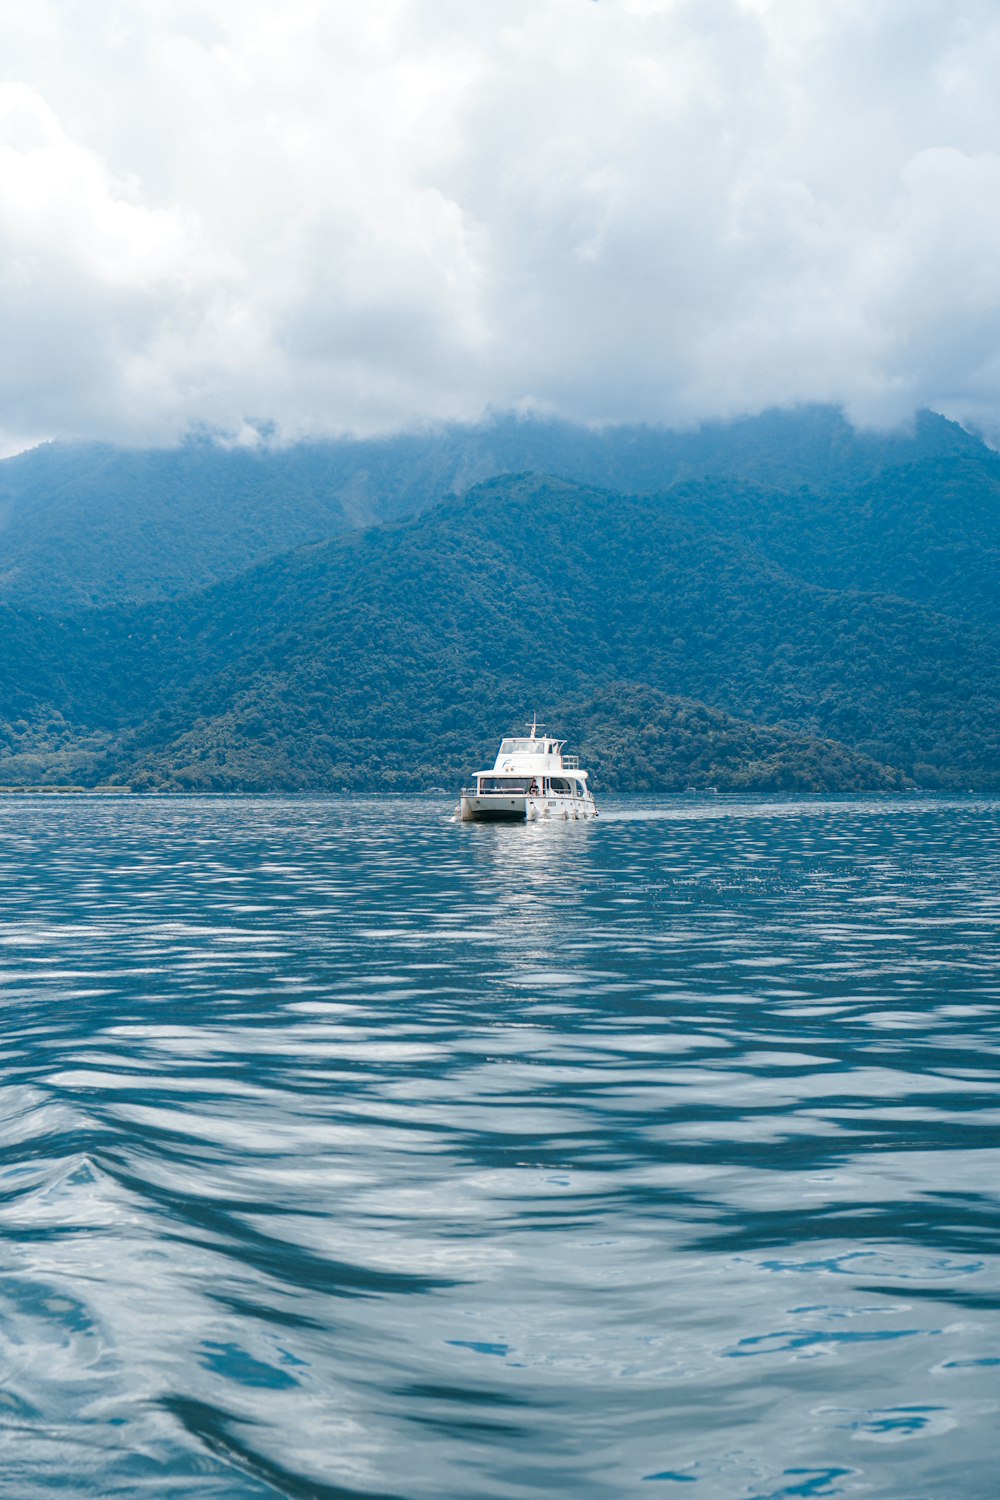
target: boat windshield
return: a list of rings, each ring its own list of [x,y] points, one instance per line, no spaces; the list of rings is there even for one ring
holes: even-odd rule
[[[500,755],[545,753],[545,742],[534,739],[512,739],[503,739],[500,749]]]

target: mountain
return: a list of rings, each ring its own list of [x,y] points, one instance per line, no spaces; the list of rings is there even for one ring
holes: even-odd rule
[[[753,544],[778,565],[823,588],[892,594],[966,621],[1000,623],[1000,458],[988,450],[976,454],[936,455],[885,470],[852,488],[824,494],[802,487],[783,492],[749,484],[681,485],[666,497],[675,512]]]
[[[0,462],[0,601],[55,612],[184,596],[305,543],[332,538],[346,530],[408,516],[504,473],[533,471],[623,493],[662,493],[683,510],[689,486],[718,481],[708,495],[716,530],[737,529],[792,571],[804,560],[824,586],[889,590],[905,582],[904,595],[939,607],[920,560],[930,555],[959,559],[970,538],[982,542],[984,515],[995,533],[1000,459],[976,438],[942,418],[923,412],[911,433],[876,435],[856,431],[832,408],[808,407],[678,432],[648,427],[617,427],[598,431],[549,420],[501,416],[483,424],[373,440],[317,442],[285,448],[225,448],[203,437],[171,450],[124,451],[98,445],[49,445]],[[897,565],[901,543],[915,552],[909,578]],[[879,510],[896,504],[895,533]],[[987,574],[995,556],[989,549],[980,566]],[[882,548],[887,569],[872,571]]]
[[[12,651],[0,675],[0,714],[9,751],[0,781],[121,779],[137,787],[236,788],[448,785],[492,753],[496,736],[536,707],[584,748],[601,784],[640,789],[709,781],[720,786],[876,787],[908,783],[960,787],[1000,786],[1000,661],[994,625],[885,590],[827,586],[802,574],[838,563],[801,558],[798,572],[775,561],[762,490],[710,481],[666,497],[624,495],[535,474],[489,480],[466,495],[394,524],[372,527],[298,549],[181,600],[84,612],[58,621],[25,610],[7,612]],[[892,567],[889,544],[871,563],[879,580]]]

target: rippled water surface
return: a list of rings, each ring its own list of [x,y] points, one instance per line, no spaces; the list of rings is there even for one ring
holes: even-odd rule
[[[1000,803],[976,801],[652,801],[609,803],[599,823],[555,827],[456,826],[444,800],[5,798],[0,803],[0,977],[3,999],[0,1189],[0,1489],[11,1496],[386,1497],[439,1500],[540,1496],[891,1497],[910,1500],[994,1500],[1000,1463],[1000,1090],[998,1086]]]

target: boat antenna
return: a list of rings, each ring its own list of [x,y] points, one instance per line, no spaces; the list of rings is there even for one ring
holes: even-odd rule
[[[544,730],[544,725],[539,726],[537,720],[537,713],[533,712],[533,718],[530,726],[525,726],[530,728],[531,738],[533,739],[537,738],[537,732],[540,727]]]

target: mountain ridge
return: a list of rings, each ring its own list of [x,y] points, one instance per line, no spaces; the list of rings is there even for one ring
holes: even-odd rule
[[[0,706],[9,754],[0,780],[58,777],[123,780],[140,787],[237,788],[436,785],[488,752],[495,737],[536,703],[570,716],[602,775],[600,746],[615,734],[611,700],[650,704],[650,743],[658,748],[640,778],[644,788],[685,782],[667,720],[683,713],[702,725],[685,753],[716,782],[826,789],[909,785],[957,787],[1000,785],[998,654],[994,629],[890,594],[824,588],[787,572],[753,542],[713,531],[704,518],[664,507],[661,496],[625,496],[555,478],[520,475],[488,480],[469,493],[411,518],[308,545],[181,600],[78,614],[61,621],[21,612],[22,661],[0,670]],[[31,676],[32,650],[42,663],[35,706],[16,698],[16,684]],[[729,763],[707,756],[712,733],[737,746]],[[31,710],[15,723],[7,699]],[[779,739],[752,742],[751,729]],[[631,775],[619,755],[616,775]]]
[[[413,514],[502,473],[540,472],[622,493],[675,493],[685,485],[714,482],[716,491],[751,484],[772,496],[776,514],[789,510],[779,500],[805,488],[820,507],[834,505],[891,470],[936,462],[967,468],[966,491],[994,495],[1000,479],[1000,459],[975,436],[931,412],[921,414],[910,433],[877,435],[855,431],[835,408],[807,407],[677,432],[645,426],[587,429],[551,420],[497,416],[487,423],[380,439],[313,442],[286,448],[224,448],[205,437],[165,450],[117,450],[106,445],[46,446],[0,462],[0,600],[58,612],[183,596],[302,544]],[[749,512],[733,520],[751,525]]]

